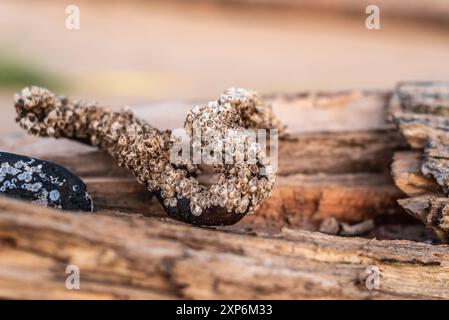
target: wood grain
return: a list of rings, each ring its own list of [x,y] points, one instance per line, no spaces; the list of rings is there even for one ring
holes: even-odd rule
[[[195,227],[172,221],[126,215],[65,214],[0,197],[0,298],[36,298],[111,299],[144,298],[155,299],[176,298],[199,299],[272,299],[333,298],[346,299],[449,298],[447,283],[449,279],[449,247],[444,245],[438,246],[407,241],[381,241],[372,239],[336,237],[319,233],[285,228],[275,236],[260,234],[256,236]],[[80,267],[80,290],[65,289],[66,268],[70,263]],[[380,285],[378,290],[370,290],[364,285],[367,277],[366,268],[371,265],[378,266],[380,273]]]

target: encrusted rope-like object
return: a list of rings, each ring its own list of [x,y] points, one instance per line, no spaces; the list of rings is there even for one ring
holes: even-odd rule
[[[240,147],[228,152],[232,159],[245,159],[248,152],[259,153],[259,158],[255,161],[214,162],[210,165],[217,175],[216,182],[210,186],[201,185],[198,180],[199,166],[190,159],[183,158],[178,164],[171,161],[171,150],[180,139],[173,137],[171,130],[160,131],[144,121],[136,118],[128,108],[118,113],[91,103],[85,103],[63,97],[57,96],[46,89],[37,87],[30,87],[15,96],[15,105],[17,113],[16,121],[29,133],[37,136],[72,139],[95,146],[106,151],[117,160],[119,165],[127,167],[136,177],[139,183],[145,184],[150,191],[154,193],[170,217],[189,223],[203,225],[223,225],[235,223],[247,214],[251,213],[270,195],[275,182],[275,174],[261,151],[262,146],[245,135],[244,129],[277,129],[280,135],[285,133],[284,128],[273,114],[271,106],[264,104],[256,92],[242,89],[231,88],[224,92],[218,100],[194,108],[188,113],[184,126],[187,133],[193,140],[192,147],[202,149],[207,139],[213,137],[215,146],[223,144],[224,136],[234,139],[234,144]],[[194,135],[199,132],[201,137],[196,140]]]

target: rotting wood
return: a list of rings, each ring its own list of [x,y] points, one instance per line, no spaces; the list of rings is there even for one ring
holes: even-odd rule
[[[428,177],[424,176],[421,170],[422,160],[422,155],[420,152],[412,151],[399,151],[401,152],[396,152],[394,156],[391,170],[396,186],[409,196],[416,196],[431,193],[440,193],[439,187],[435,181]]]
[[[48,208],[43,208],[9,199],[0,198],[0,298],[117,298],[121,299],[132,298],[203,298],[224,299],[247,298],[267,299],[274,298],[339,298],[348,299],[435,298],[449,298],[447,287],[449,279],[449,247],[445,245],[438,246],[407,241],[382,241],[371,239],[338,237],[312,232],[283,228],[282,232],[274,236],[259,234],[255,236],[194,227],[165,219],[145,218],[133,215],[113,216],[85,214],[80,215],[62,214]],[[65,286],[67,264],[77,265],[80,269],[80,290],[67,290]],[[378,266],[380,273],[380,286],[378,290],[369,290],[365,284],[368,265]]]
[[[413,82],[399,84],[389,106],[389,113],[412,150],[418,150],[413,153],[399,153],[395,155],[391,170],[397,186],[412,198],[404,199],[398,202],[408,212],[429,227],[433,229],[442,241],[449,241],[449,230],[447,226],[449,218],[449,212],[446,208],[447,198],[449,191],[449,117],[449,83],[441,82]]]
[[[433,194],[427,194],[398,200],[399,204],[410,214],[419,220],[434,231],[438,238],[444,242],[448,242],[449,226],[449,198],[445,197],[439,197]]]

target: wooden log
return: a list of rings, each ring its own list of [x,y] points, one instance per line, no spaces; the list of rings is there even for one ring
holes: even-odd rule
[[[64,140],[39,139],[18,134],[1,137],[0,144],[2,149],[58,162],[81,176],[92,194],[96,213],[76,215],[62,213],[9,199],[0,198],[0,298],[211,298],[215,299],[242,298],[367,298],[449,298],[444,282],[449,279],[447,260],[449,253],[448,247],[405,241],[382,241],[365,238],[345,238],[306,231],[315,230],[323,219],[334,217],[341,223],[353,223],[373,219],[376,225],[381,217],[402,217],[403,211],[395,201],[405,195],[394,185],[389,172],[392,155],[405,147],[403,139],[385,119],[385,107],[390,95],[384,92],[346,92],[331,94],[306,94],[270,97],[276,111],[292,130],[290,138],[280,142],[279,176],[272,197],[253,215],[232,226],[218,228],[199,228],[169,220],[150,193],[122,168],[117,167],[109,157],[92,148]],[[172,128],[180,124],[190,104],[175,105],[174,113],[159,104],[134,110],[138,115],[163,128]],[[403,238],[429,240],[422,227],[413,225],[413,232],[405,226],[398,227],[396,232],[387,231],[389,224],[376,226],[366,237]],[[80,267],[81,290],[66,290],[66,267],[70,264]],[[369,272],[368,266],[377,266],[380,272],[380,289],[369,291],[365,282]],[[346,225],[348,233],[355,228]],[[414,188],[423,188],[423,183]],[[201,177],[206,181],[211,177]]]
[[[85,214],[79,215],[66,214],[9,199],[0,198],[0,298],[98,298],[102,299],[147,298],[227,299],[244,298],[262,299],[279,298],[297,299],[306,298],[380,299],[401,298],[449,298],[449,292],[446,285],[449,280],[449,246],[438,246],[407,241],[382,241],[371,239],[335,237],[319,233],[284,228],[281,233],[274,236],[241,234],[195,227],[171,221],[127,215],[110,216]],[[80,271],[80,290],[68,290],[65,286],[67,265],[77,265]],[[379,289],[368,290],[366,283],[369,265],[377,267],[380,273]]]
[[[396,152],[393,159],[392,168],[392,175],[396,186],[409,196],[416,196],[431,193],[440,193],[440,188],[434,180],[423,175],[421,170],[422,162],[422,157],[421,153],[414,151],[403,151],[399,152]]]

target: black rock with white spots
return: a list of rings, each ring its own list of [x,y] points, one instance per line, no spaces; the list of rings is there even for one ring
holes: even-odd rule
[[[29,201],[44,206],[52,207],[64,210],[79,211],[93,211],[93,205],[92,200],[83,181],[63,167],[53,163],[25,156],[4,152],[0,152],[0,194]]]

